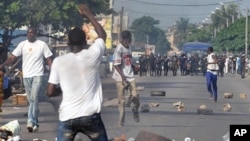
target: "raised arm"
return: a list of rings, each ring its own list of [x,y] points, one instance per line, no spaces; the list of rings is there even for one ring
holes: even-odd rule
[[[86,18],[91,22],[94,27],[97,34],[99,38],[102,38],[105,42],[106,40],[106,33],[103,28],[98,22],[95,18],[93,14],[89,8],[84,4],[80,4],[79,6],[79,10],[80,14]]]

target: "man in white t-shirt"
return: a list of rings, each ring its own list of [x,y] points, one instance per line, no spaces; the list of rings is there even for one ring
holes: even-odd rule
[[[62,101],[60,105],[59,112],[59,122],[57,136],[57,141],[73,141],[77,133],[80,132],[87,135],[92,141],[108,141],[107,137],[106,130],[101,118],[101,110],[103,97],[102,86],[99,71],[99,66],[103,56],[105,48],[106,33],[105,32],[101,25],[97,22],[89,8],[85,5],[80,5],[79,10],[80,14],[88,19],[93,25],[97,33],[98,37],[88,49],[87,46],[86,35],[81,28],[75,28],[70,31],[68,35],[68,44],[70,49],[70,53],[55,58],[52,64],[50,74],[48,87],[47,91],[48,96],[51,96],[60,94],[60,87],[62,91]]]
[[[213,51],[213,47],[209,47],[207,51],[208,52],[207,61],[207,71],[206,75],[207,89],[210,94],[210,99],[213,99],[215,103],[216,101],[217,103],[217,76],[218,70],[219,70],[217,57],[215,55]]]
[[[130,44],[132,40],[132,37],[130,32],[125,30],[121,34],[122,41],[121,42],[115,49],[114,54],[114,69],[113,78],[116,82],[117,92],[118,93],[119,117],[118,126],[120,127],[124,126],[125,118],[125,89],[126,89],[130,90],[130,94],[131,94],[129,99],[133,102],[134,105],[132,109],[133,114],[135,122],[139,122],[139,116],[138,109],[140,105],[139,96],[136,89],[136,83],[134,78],[134,74],[132,66],[132,53],[131,49]]]
[[[44,79],[44,58],[45,58],[48,65],[50,66],[52,62],[52,55],[53,55],[46,43],[40,40],[36,39],[36,29],[32,27],[29,27],[27,33],[27,40],[20,42],[16,48],[14,49],[12,53],[3,64],[0,65],[0,69],[6,65],[12,64],[17,58],[17,57],[22,56],[22,65],[23,81],[25,89],[25,93],[27,94],[27,99],[29,104],[28,115],[27,126],[28,132],[34,132],[38,131],[39,126],[38,119],[39,93],[42,91]]]

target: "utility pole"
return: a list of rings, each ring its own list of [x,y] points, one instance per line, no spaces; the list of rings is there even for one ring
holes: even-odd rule
[[[114,14],[112,11],[111,16],[111,50],[113,48],[113,44],[114,44],[113,40],[114,40],[113,36],[114,24]],[[110,0],[110,9],[113,9],[114,5],[114,0]]]
[[[246,19],[245,32],[245,57],[248,58],[247,54],[248,56],[248,15],[249,9],[248,8],[244,9],[246,10]]]
[[[119,34],[118,38],[119,36],[119,42],[121,38],[121,34],[123,29],[123,19],[124,7],[122,7],[120,14],[120,25],[119,30]]]

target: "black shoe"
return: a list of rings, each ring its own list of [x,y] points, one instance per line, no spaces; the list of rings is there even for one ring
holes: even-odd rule
[[[33,131],[33,127],[31,126],[27,126],[27,131],[30,133],[34,132]]]
[[[139,114],[139,113],[135,108],[134,106],[132,109],[134,120],[135,122],[139,122],[140,121]]]

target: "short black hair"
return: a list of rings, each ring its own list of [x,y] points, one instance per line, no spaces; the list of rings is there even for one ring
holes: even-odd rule
[[[122,39],[123,40],[127,39],[131,39],[131,32],[127,30],[126,30],[124,31],[123,31],[121,35]]]
[[[211,46],[207,49],[211,52],[213,52],[213,47]]]
[[[29,26],[28,29],[28,31],[31,30],[35,33],[37,33],[37,31],[36,27],[32,26]]]
[[[75,27],[75,28],[69,31],[68,35],[68,39],[69,43],[68,44],[72,46],[79,46],[86,45],[87,43],[86,39],[86,35],[84,31],[81,29],[77,27]]]

